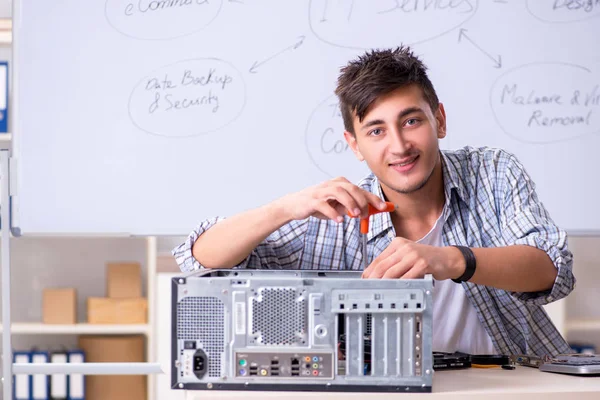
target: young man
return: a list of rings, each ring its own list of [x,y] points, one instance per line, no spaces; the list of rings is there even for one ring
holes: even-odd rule
[[[363,278],[419,278],[431,273],[435,279],[433,351],[461,351],[473,354],[518,354],[553,355],[571,351],[540,306],[566,296],[573,289],[572,256],[567,247],[566,233],[554,224],[536,194],[533,183],[515,156],[501,150],[465,148],[455,151],[439,151],[438,140],[446,136],[446,115],[421,62],[407,47],[392,50],[370,51],[342,68],[337,90],[346,131],[345,138],[358,159],[367,163],[372,173],[356,186],[340,177],[283,197],[265,206],[224,219],[217,218],[202,222],[174,252],[181,269],[249,267],[254,268],[361,270],[362,256],[359,244],[359,219],[346,217],[347,212],[365,217],[369,204],[381,208],[383,199],[397,205],[395,212],[377,214],[372,217],[368,237],[368,267],[363,273]]]

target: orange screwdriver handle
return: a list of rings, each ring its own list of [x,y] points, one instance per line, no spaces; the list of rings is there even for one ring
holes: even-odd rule
[[[382,210],[380,210],[376,208],[370,204],[368,204],[368,215],[370,216],[378,213],[387,212],[392,212],[396,209],[396,205],[393,203],[389,202],[385,202],[386,208]]]
[[[360,220],[360,232],[363,234],[367,234],[369,230],[369,217],[368,217]]]
[[[384,212],[392,212],[396,209],[396,205],[390,202],[385,202],[386,208],[382,210],[376,208],[370,204],[368,206],[368,215],[366,218],[362,218],[360,222],[360,232],[363,234],[367,234],[369,230],[369,217],[372,215]],[[347,214],[351,217],[355,217],[349,213]]]

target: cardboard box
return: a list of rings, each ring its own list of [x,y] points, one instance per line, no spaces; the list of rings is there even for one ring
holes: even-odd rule
[[[142,297],[142,287],[141,268],[139,263],[107,263],[107,297],[112,298],[138,298]]]
[[[79,347],[85,352],[86,362],[145,362],[145,343],[144,336],[138,335],[134,336],[79,336]],[[147,396],[146,376],[140,375],[89,375],[84,378],[86,383],[85,392],[86,400],[145,400]]]
[[[63,288],[59,289],[53,288],[48,288],[43,290],[43,303],[42,307],[43,311],[43,323],[48,324],[73,324],[77,323],[77,312],[76,290],[73,288]]]
[[[147,309],[148,307],[146,298],[115,299],[109,298],[99,298],[91,297],[87,299],[87,315],[88,323],[95,324],[142,324],[147,323]]]

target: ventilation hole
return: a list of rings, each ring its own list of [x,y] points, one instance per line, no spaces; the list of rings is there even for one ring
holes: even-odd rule
[[[218,298],[212,297],[186,297],[179,302],[177,306],[177,338],[183,340],[197,340],[204,344],[202,348],[207,355],[208,359],[208,372],[210,377],[220,377],[221,373],[221,358],[224,351],[224,305]]]
[[[292,288],[261,288],[261,300],[253,299],[252,314],[252,333],[260,333],[261,337],[261,344],[266,345],[293,345],[297,344],[300,338],[306,331],[306,303],[304,299],[298,301],[298,294],[296,290]]]

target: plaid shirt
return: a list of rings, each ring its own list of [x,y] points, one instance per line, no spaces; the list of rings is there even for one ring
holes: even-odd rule
[[[513,155],[499,149],[466,147],[456,151],[441,151],[446,202],[443,211],[443,244],[468,246],[473,248],[527,245],[541,249],[548,254],[558,271],[553,287],[548,291],[529,293],[518,293],[466,282],[462,286],[498,352],[508,354],[554,355],[571,351],[541,306],[564,297],[570,293],[576,283],[572,271],[572,253],[567,249],[567,234],[554,224],[535,192],[535,186],[521,164]],[[362,270],[362,263],[358,220],[346,217],[343,224],[311,217],[304,220],[292,221],[268,236],[237,268]],[[368,257],[370,261],[383,251],[396,236],[389,213],[381,213],[371,216],[368,238]],[[202,267],[192,255],[192,246],[198,237],[221,219],[217,217],[201,223],[173,253],[182,271],[192,271]],[[372,173],[358,184],[362,188],[383,197],[378,179]]]

